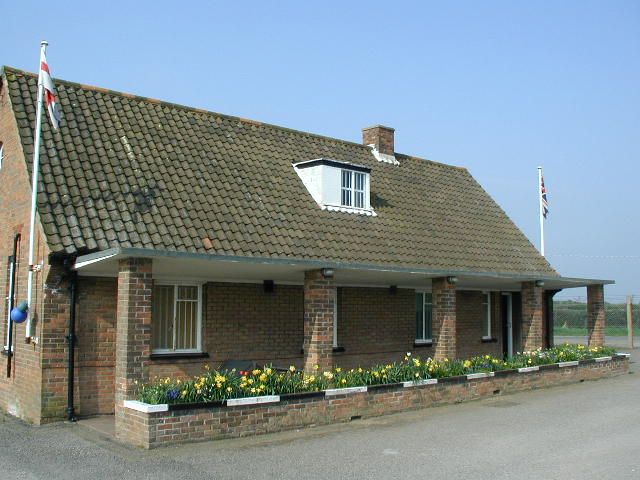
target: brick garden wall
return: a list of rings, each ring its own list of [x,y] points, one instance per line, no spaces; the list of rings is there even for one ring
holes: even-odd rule
[[[404,387],[400,384],[369,388],[367,392],[328,397],[323,394],[283,398],[277,403],[258,405],[207,407],[184,409],[155,413],[144,413],[126,408],[124,428],[118,432],[120,440],[131,445],[148,448],[192,441],[232,438],[289,430],[306,426],[345,422],[355,417],[364,418],[446,404],[456,403],[490,396],[571,383],[621,374],[628,371],[628,359],[617,358],[611,361],[582,363],[578,366],[560,368],[556,365],[534,372],[520,373],[516,371],[504,372],[495,376],[469,380],[462,376],[440,381],[434,385]]]

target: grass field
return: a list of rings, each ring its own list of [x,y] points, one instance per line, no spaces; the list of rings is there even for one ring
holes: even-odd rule
[[[554,330],[554,336],[587,336],[587,328],[567,327],[555,327]],[[605,336],[627,336],[627,329],[620,327],[605,327]],[[636,328],[634,331],[634,336],[640,336],[640,328]]]

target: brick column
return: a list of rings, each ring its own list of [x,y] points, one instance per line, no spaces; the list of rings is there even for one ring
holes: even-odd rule
[[[308,372],[313,371],[315,365],[319,365],[321,371],[333,368],[333,332],[334,310],[336,299],[336,288],[332,279],[324,278],[321,270],[305,271],[304,294],[304,369]]]
[[[531,351],[543,347],[542,325],[543,321],[543,288],[539,287],[533,282],[523,282],[521,287],[522,307],[522,347],[523,351]]]
[[[151,259],[135,258],[128,258],[119,261],[116,342],[115,397],[116,436],[125,436],[126,426],[123,421],[124,417],[122,404],[124,400],[135,399],[137,387],[136,382],[145,382],[148,378],[148,366],[151,349],[152,285],[152,263]]]
[[[604,285],[589,285],[587,288],[587,300],[588,346],[604,346],[605,311],[604,296]]]
[[[432,280],[432,292],[433,314],[434,323],[433,328],[433,332],[435,343],[435,359],[442,359],[446,358],[453,359],[457,357],[456,338],[456,288],[454,284],[450,284],[446,278],[438,278]]]

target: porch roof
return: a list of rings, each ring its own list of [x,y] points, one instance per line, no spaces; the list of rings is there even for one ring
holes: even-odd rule
[[[78,257],[75,263],[75,268],[81,276],[102,276],[113,277],[118,275],[118,260],[126,258],[137,257],[153,259],[153,278],[197,281],[258,282],[271,279],[277,283],[302,284],[305,270],[324,268],[335,269],[334,279],[338,285],[388,286],[395,285],[401,288],[430,288],[432,278],[447,276],[458,277],[458,289],[520,290],[521,281],[542,281],[546,290],[582,287],[598,284],[614,284],[613,280],[562,277],[557,275],[525,274],[510,272],[488,272],[461,270],[446,270],[427,268],[414,268],[300,259],[290,259],[234,256],[135,248],[123,248],[117,247]]]

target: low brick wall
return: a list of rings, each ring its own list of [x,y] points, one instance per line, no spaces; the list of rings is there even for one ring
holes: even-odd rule
[[[406,383],[307,393],[233,400],[204,405],[149,405],[138,402],[127,402],[130,408],[121,409],[121,417],[116,420],[118,438],[127,444],[148,448],[186,442],[241,437],[288,430],[303,427],[335,423],[440,405],[457,403],[496,395],[566,384],[618,375],[627,372],[629,367],[628,355],[617,355],[600,359],[497,372],[493,374],[477,374],[424,381],[420,384]]]

